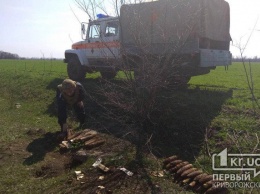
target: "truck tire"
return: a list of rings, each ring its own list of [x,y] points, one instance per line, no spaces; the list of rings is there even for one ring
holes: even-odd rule
[[[114,78],[116,76],[117,72],[115,71],[100,71],[100,73],[103,79],[107,79],[110,80]]]
[[[186,89],[188,87],[188,83],[190,80],[191,76],[187,76],[182,75],[178,76],[175,77],[171,80],[169,86],[170,84],[170,87],[177,89]]]
[[[77,57],[72,57],[71,59],[70,57],[67,67],[67,71],[69,78],[76,81],[80,81],[84,80],[86,75],[86,71],[85,69],[80,63]]]

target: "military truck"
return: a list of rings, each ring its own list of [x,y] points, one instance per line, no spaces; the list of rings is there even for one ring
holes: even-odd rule
[[[161,0],[135,4],[125,4],[120,7],[120,16],[114,17],[101,14],[97,14],[97,19],[91,20],[87,23],[82,23],[81,28],[83,41],[77,42],[73,44],[71,49],[65,51],[65,60],[69,77],[75,80],[81,80],[85,78],[87,72],[100,71],[102,77],[110,79],[115,77],[116,73],[123,67],[127,66],[128,70],[136,70],[142,62],[142,58],[151,59],[151,62],[157,59],[164,59],[169,63],[178,63],[175,70],[188,79],[192,76],[208,73],[217,66],[226,66],[230,65],[232,56],[229,49],[231,39],[229,31],[230,27],[230,11],[229,4],[223,0]]]

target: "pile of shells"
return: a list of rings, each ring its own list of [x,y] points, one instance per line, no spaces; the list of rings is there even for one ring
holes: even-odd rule
[[[224,194],[229,192],[226,188],[218,187],[214,187],[213,184],[213,176],[203,172],[203,171],[194,167],[193,165],[186,161],[184,161],[180,159],[176,156],[172,156],[167,158],[166,158],[163,163],[164,165],[164,169],[173,175],[173,180],[177,183],[183,186],[189,190],[191,190],[196,193],[203,194]]]
[[[61,141],[60,146],[60,148],[65,149],[69,149],[76,145],[79,147],[82,147],[86,149],[91,149],[99,146],[105,143],[105,140],[94,130],[88,129],[84,129],[84,130],[76,132],[73,134],[71,134],[71,131],[69,131],[67,139],[67,141]]]

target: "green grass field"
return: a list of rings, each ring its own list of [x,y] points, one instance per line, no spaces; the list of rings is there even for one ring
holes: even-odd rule
[[[172,107],[175,111],[170,114],[162,115],[160,122],[159,131],[153,142],[155,154],[160,160],[167,156],[176,154],[209,173],[213,173],[210,154],[218,153],[227,147],[230,153],[259,153],[260,118],[259,101],[252,100],[252,94],[249,89],[246,73],[248,73],[248,79],[253,85],[253,93],[256,98],[260,99],[260,64],[255,63],[251,64],[251,69],[246,63],[246,71],[241,63],[233,63],[226,71],[224,67],[218,67],[206,75],[193,77],[190,81],[188,89],[173,92],[164,108]],[[57,175],[44,178],[35,178],[35,172],[40,169],[46,162],[55,160],[55,156],[47,154],[47,152],[57,153],[58,147],[54,145],[51,150],[45,151],[44,148],[38,147],[47,138],[42,138],[46,132],[54,133],[59,130],[56,117],[55,94],[56,86],[61,83],[63,79],[67,78],[66,66],[62,61],[54,60],[0,60],[0,87],[1,91],[0,104],[0,193],[80,193],[79,189],[72,190],[69,183],[72,178],[75,169],[86,167],[87,164],[68,169],[64,172]],[[98,79],[99,73],[87,75],[87,79],[83,83],[87,91],[92,92],[99,83]],[[98,123],[107,122],[99,118],[99,109],[90,112],[95,119],[89,120],[89,127],[102,126]],[[153,177],[152,181],[158,182],[165,193],[175,193],[169,187],[169,183]],[[146,163],[151,168],[156,168],[157,160],[147,159]],[[28,131],[45,131],[40,134],[28,135]],[[187,192],[176,186],[176,193]],[[234,193],[243,193],[243,189],[239,191],[233,190]],[[39,156],[34,151],[38,148]],[[31,157],[33,153],[37,157]],[[112,130],[109,134],[113,136]],[[260,180],[257,176],[256,181]]]

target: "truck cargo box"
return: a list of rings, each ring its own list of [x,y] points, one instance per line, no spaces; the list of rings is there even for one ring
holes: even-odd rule
[[[162,0],[158,1],[135,4],[126,4],[122,6],[120,11],[121,41],[122,47],[127,54],[138,54],[142,53],[163,55],[168,53],[185,54],[197,52],[201,49],[229,50],[229,44],[231,39],[229,34],[230,22],[229,4],[223,0]]]

